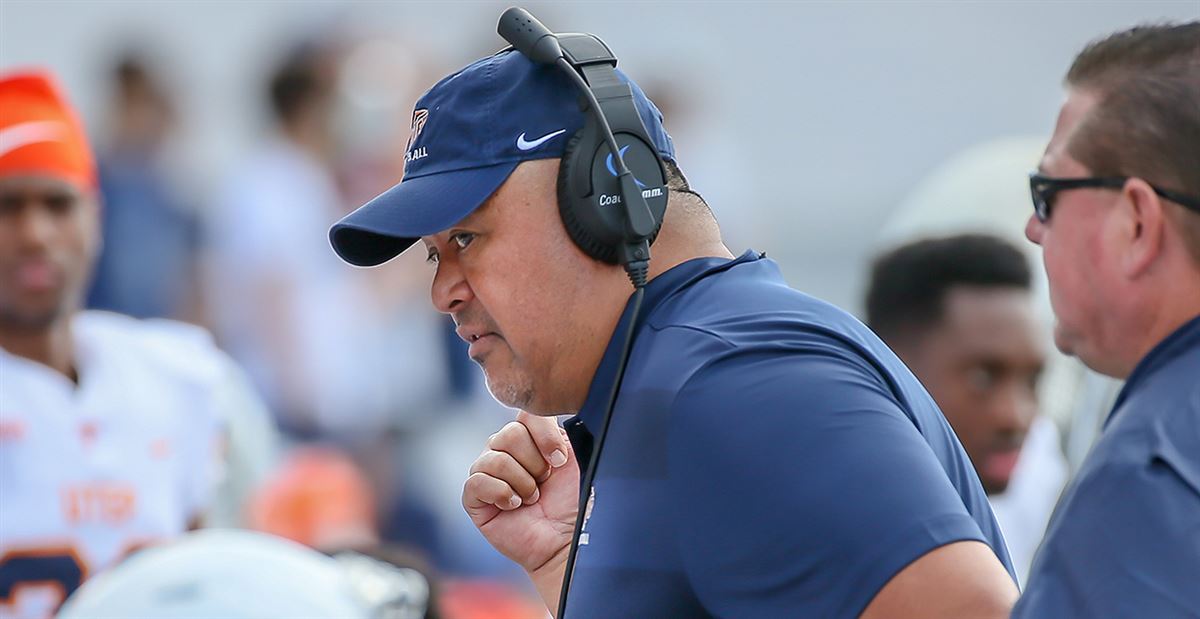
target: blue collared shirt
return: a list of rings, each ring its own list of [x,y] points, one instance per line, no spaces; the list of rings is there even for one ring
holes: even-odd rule
[[[1130,617],[1164,619],[1200,616],[1200,315],[1165,339],[1140,361],[1120,393],[1101,436],[1057,506],[1030,573],[1027,590],[1014,610],[1014,618]]]
[[[567,619],[590,617],[702,618],[709,617],[857,617],[894,574],[929,551],[954,541],[977,540],[988,544],[1012,574],[1006,548],[971,463],[933,400],[896,356],[860,322],[839,309],[787,287],[774,262],[749,251],[735,260],[708,258],[689,261],[655,278],[647,287],[628,366],[598,468],[568,602]],[[592,383],[584,408],[566,425],[581,462],[587,462],[592,432],[599,429],[630,313],[628,306]]]

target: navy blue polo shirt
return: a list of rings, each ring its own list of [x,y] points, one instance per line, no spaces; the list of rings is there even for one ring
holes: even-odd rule
[[[1014,617],[1151,617],[1158,619],[1200,616],[1200,315],[1158,344],[1136,367],[1120,393],[1101,436],[1057,506],[1031,570],[1027,590],[1014,609]]]
[[[631,355],[598,468],[567,606],[567,618],[857,617],[886,582],[907,565],[937,547],[964,539],[987,542],[1012,575],[1009,556],[979,480],[958,440],[929,395],[896,356],[860,322],[839,309],[788,287],[774,262],[750,251],[736,259],[703,258],[686,262],[653,279],[647,287]],[[628,306],[592,383],[584,408],[565,425],[582,462],[587,462],[591,432],[599,429],[630,313]]]

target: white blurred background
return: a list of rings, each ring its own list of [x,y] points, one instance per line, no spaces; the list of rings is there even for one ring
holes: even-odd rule
[[[524,5],[554,30],[595,32],[610,44],[627,72],[652,92],[670,92],[668,128],[675,136],[683,169],[735,231],[739,240],[777,256],[794,284],[840,305],[856,307],[866,260],[889,213],[918,180],[959,151],[999,136],[1048,134],[1061,98],[1059,83],[1073,55],[1091,38],[1135,23],[1200,16],[1197,2],[991,2],[531,2]],[[502,2],[134,1],[4,1],[0,3],[0,57],[4,65],[41,64],[57,70],[95,132],[104,116],[106,66],[112,54],[131,45],[149,51],[177,96],[180,150],[195,166],[189,182],[200,201],[262,131],[261,77],[283,49],[301,37],[342,34],[390,41],[372,56],[368,75],[392,74],[398,95],[378,98],[391,109],[374,117],[405,127],[413,100],[439,76],[505,44],[494,31]],[[381,86],[365,82],[364,92]]]

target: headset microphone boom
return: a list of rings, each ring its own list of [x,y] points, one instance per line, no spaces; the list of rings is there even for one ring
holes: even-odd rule
[[[601,261],[623,265],[635,289],[620,358],[603,417],[581,485],[577,517],[568,554],[556,618],[564,618],[587,502],[629,355],[648,277],[650,247],[662,224],[668,197],[663,160],[651,143],[633,101],[632,89],[615,73],[616,57],[599,38],[589,34],[555,34],[525,10],[514,6],[502,13],[497,32],[521,53],[535,63],[553,65],[561,69],[582,94],[581,109],[588,115],[584,126],[571,139],[563,156],[558,181],[559,209],[570,237],[585,253]]]

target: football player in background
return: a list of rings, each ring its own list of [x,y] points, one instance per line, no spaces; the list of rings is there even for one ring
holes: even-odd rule
[[[99,210],[94,162],[82,125],[48,73],[33,71],[0,75],[0,617],[47,617],[89,576],[116,563],[138,547],[176,536],[199,524],[220,480],[226,403],[247,397],[237,391],[236,368],[200,328],[164,320],[144,321],[105,312],[81,311],[82,298],[99,248]]]

